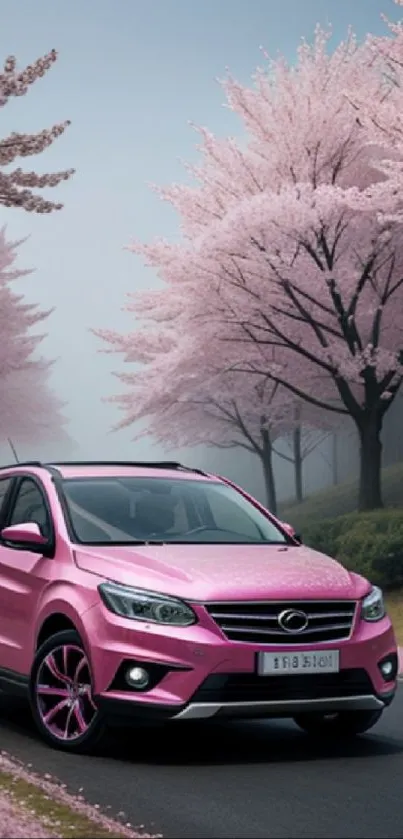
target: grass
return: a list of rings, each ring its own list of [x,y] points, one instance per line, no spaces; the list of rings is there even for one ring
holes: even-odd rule
[[[0,751],[0,837],[8,836],[10,830],[13,836],[22,836],[31,835],[30,830],[38,837],[46,835],[72,839],[137,839],[158,839],[158,835],[146,833],[142,826],[136,829],[123,820],[126,814],[120,812],[116,820],[103,813],[98,805],[91,805],[85,801],[81,794],[73,796],[67,790],[66,786],[48,774],[42,776],[35,773],[30,764],[26,765],[8,755],[5,751]]]
[[[358,481],[354,480],[327,489],[312,495],[300,504],[290,502],[286,502],[280,505],[280,515],[283,520],[287,521],[303,534],[304,525],[314,523],[324,518],[330,518],[356,511],[357,507],[358,487]],[[383,470],[382,479],[383,497],[385,506],[392,507],[403,507],[403,463],[398,463]]]
[[[34,784],[18,778],[6,772],[0,771],[0,792],[7,792],[11,799],[29,815],[33,815],[43,822],[44,826],[50,833],[54,830],[56,835],[63,837],[80,837],[80,839],[111,839],[121,837],[121,833],[111,831],[102,827],[91,819],[73,810],[67,805],[54,800]]]

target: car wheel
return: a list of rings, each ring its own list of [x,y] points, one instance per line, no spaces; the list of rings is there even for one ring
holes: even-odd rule
[[[299,715],[294,718],[295,723],[303,730],[307,733],[314,736],[343,737],[349,737],[362,734],[371,729],[379,720],[383,712],[383,709],[375,711],[359,711],[341,712],[330,714],[308,713]]]
[[[70,752],[89,752],[99,743],[105,732],[105,725],[94,702],[92,694],[92,678],[90,665],[80,637],[77,632],[68,630],[57,633],[48,639],[38,650],[33,664],[30,681],[30,703],[35,723],[41,735],[51,746]]]

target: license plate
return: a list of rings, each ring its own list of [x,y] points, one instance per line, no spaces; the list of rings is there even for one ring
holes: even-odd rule
[[[311,673],[328,673],[339,672],[339,650],[327,650],[322,652],[294,652],[281,654],[269,652],[260,653],[258,659],[258,671],[260,675],[270,675]]]

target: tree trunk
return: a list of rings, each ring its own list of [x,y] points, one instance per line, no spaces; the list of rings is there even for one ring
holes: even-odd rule
[[[382,419],[375,414],[365,417],[358,426],[360,441],[360,466],[359,489],[359,500],[358,505],[360,511],[368,511],[383,507],[381,485],[382,445],[380,437],[382,425]]]
[[[332,478],[333,486],[337,486],[339,484],[338,453],[338,436],[336,431],[332,435]]]
[[[268,508],[276,517],[277,513],[277,502],[274,471],[273,469],[272,450],[272,446],[269,433],[267,429],[262,429],[262,454],[261,458],[265,484],[267,503]]]
[[[303,467],[302,444],[302,439],[301,426],[297,425],[293,432],[293,452],[294,466],[295,488],[295,497],[298,503],[303,501]]]

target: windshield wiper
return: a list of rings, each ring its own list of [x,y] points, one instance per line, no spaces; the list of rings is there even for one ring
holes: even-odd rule
[[[116,540],[104,542],[87,542],[83,544],[98,545],[103,545],[113,547],[117,546],[118,547],[145,546],[161,546],[167,544],[164,541],[155,539],[151,539],[147,540],[126,540],[116,541]]]

